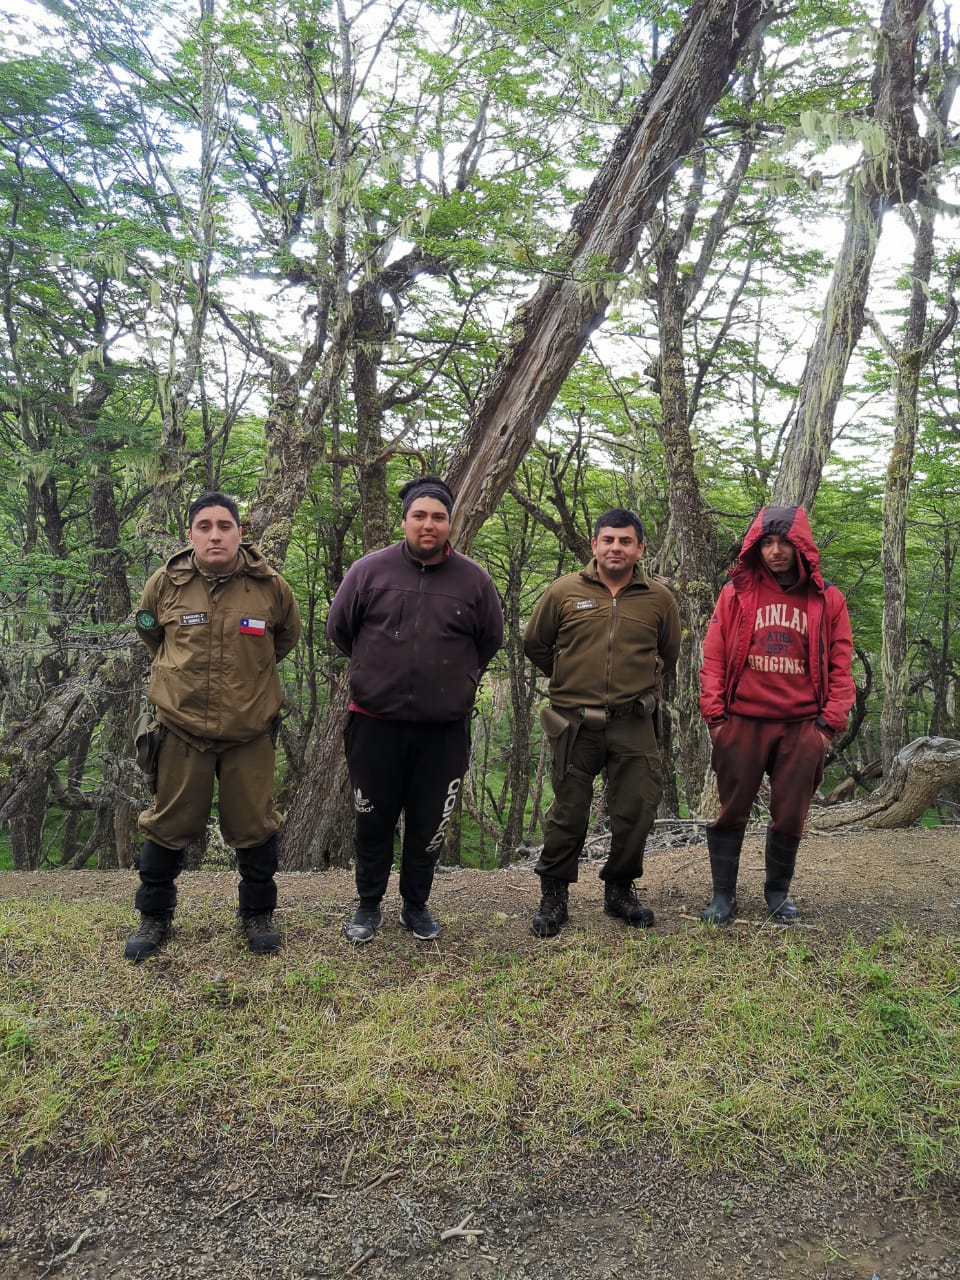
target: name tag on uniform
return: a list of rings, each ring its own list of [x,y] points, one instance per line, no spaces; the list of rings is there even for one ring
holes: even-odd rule
[[[207,612],[191,613],[180,615],[180,624],[183,626],[188,626],[206,624],[209,622],[209,616]]]
[[[596,602],[591,599],[583,599],[575,602],[575,610],[579,611],[587,609],[591,609],[596,607]]]
[[[240,633],[249,635],[260,636],[264,636],[266,632],[266,621],[252,618],[241,618],[240,623]]]

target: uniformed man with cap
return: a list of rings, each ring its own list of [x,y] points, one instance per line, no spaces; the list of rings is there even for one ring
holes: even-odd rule
[[[176,554],[146,582],[135,618],[137,632],[153,657],[148,694],[162,738],[156,758],[156,793],[152,806],[140,815],[139,826],[146,838],[139,859],[140,882],[135,901],[141,924],[126,942],[125,957],[136,963],[154,954],[169,938],[176,900],[176,879],[182,868],[186,846],[205,837],[216,779],[219,783],[218,816],[225,841],[236,849],[240,877],[239,916],[249,947],[255,954],[276,951],[281,940],[272,920],[276,903],[277,835],[282,820],[273,803],[274,735],[282,694],[277,665],[296,645],[300,632],[300,616],[289,585],[252,543],[244,542],[236,502],[216,490],[197,497],[187,512],[190,547]]]

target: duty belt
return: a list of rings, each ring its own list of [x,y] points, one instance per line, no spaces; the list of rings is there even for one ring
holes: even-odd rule
[[[629,702],[613,706],[589,707],[584,706],[577,709],[579,717],[586,725],[598,725],[612,719],[615,719],[630,715],[646,715],[646,707],[642,699],[634,699]]]

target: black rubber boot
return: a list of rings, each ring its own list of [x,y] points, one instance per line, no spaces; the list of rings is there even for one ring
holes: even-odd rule
[[[278,867],[278,843],[275,833],[260,845],[236,850],[241,879],[238,889],[238,913],[250,950],[256,954],[270,954],[277,951],[281,944],[281,936],[272,923],[277,901],[277,886],[274,878]]]
[[[561,928],[568,920],[568,909],[569,887],[565,880],[545,875],[541,876],[542,894],[539,909],[532,922],[532,930],[538,937],[545,938],[556,936]]]
[[[706,831],[714,897],[701,914],[701,919],[704,923],[720,927],[728,925],[737,912],[736,889],[742,844],[744,836],[743,830],[708,827]]]
[[[768,827],[766,836],[765,855],[765,876],[764,897],[772,920],[777,924],[792,925],[800,919],[799,910],[789,896],[789,889],[794,874],[799,838],[783,837]]]

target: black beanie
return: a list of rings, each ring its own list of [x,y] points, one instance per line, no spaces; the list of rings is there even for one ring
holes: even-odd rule
[[[415,500],[421,497],[431,497],[437,499],[446,507],[448,514],[452,513],[453,495],[441,478],[436,476],[427,476],[414,479],[406,483],[400,491],[400,497],[402,505],[402,515],[405,517],[409,508]]]

